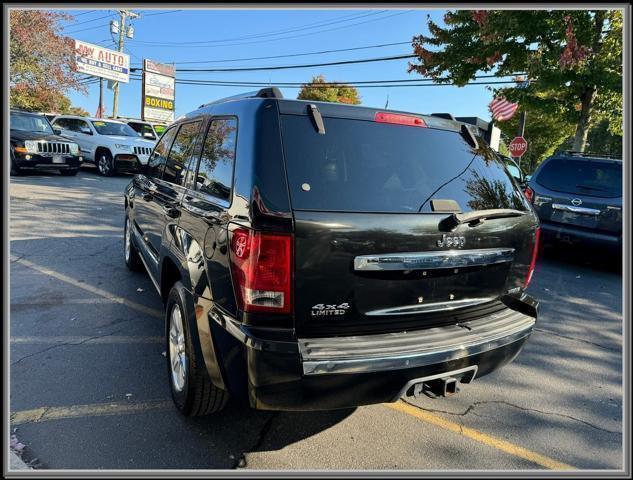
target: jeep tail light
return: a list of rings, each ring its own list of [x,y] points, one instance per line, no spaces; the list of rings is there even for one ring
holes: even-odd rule
[[[534,191],[528,186],[526,186],[523,192],[525,196],[531,204],[534,200]]]
[[[423,119],[412,115],[397,114],[385,112],[377,112],[375,115],[375,122],[382,123],[386,123],[404,125],[422,127],[427,127],[427,126]]]
[[[534,244],[532,254],[531,261],[525,281],[524,288],[527,288],[533,276],[536,262],[538,254],[540,239],[540,227],[536,227],[535,233]]]
[[[292,313],[292,281],[293,237],[289,234],[259,232],[247,229],[239,228],[232,231],[230,241],[230,260],[232,276],[239,308],[245,312],[263,312]]]

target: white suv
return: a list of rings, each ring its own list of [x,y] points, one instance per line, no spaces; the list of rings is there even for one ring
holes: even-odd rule
[[[101,175],[110,176],[118,172],[138,172],[141,165],[146,165],[156,142],[144,139],[133,129],[125,123],[120,121],[107,119],[91,118],[69,115],[61,115],[54,118],[52,124],[56,129],[60,129],[63,136],[73,139],[79,146],[83,157],[87,161],[95,163]]]

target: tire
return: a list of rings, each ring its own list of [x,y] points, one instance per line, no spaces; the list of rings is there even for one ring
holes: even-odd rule
[[[165,312],[165,336],[167,367],[168,377],[173,401],[177,409],[185,416],[200,416],[218,412],[223,409],[229,398],[229,393],[213,385],[210,379],[203,359],[197,359],[195,353],[187,319],[189,315],[187,304],[187,293],[182,283],[179,281],[174,284],[168,295]],[[172,358],[174,358],[174,367],[172,367]]]
[[[96,162],[97,170],[100,175],[109,177],[113,176],[116,172],[113,161],[112,155],[109,152],[103,151],[96,157]]]
[[[11,159],[10,172],[10,176],[17,176],[21,175],[22,171],[21,170],[15,163],[14,159],[12,157]]]
[[[78,168],[74,168],[72,169],[67,169],[61,170],[59,171],[62,176],[76,176],[78,172],[79,169]]]
[[[131,221],[126,213],[124,227],[124,260],[128,268],[132,271],[140,271],[144,268],[138,251],[134,243],[131,228]]]

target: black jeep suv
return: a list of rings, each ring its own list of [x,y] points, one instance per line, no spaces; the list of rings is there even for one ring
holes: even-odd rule
[[[164,302],[167,366],[174,403],[183,414],[198,415],[220,410],[229,397],[248,400],[253,408],[280,410],[334,409],[396,400],[403,395],[455,393],[458,380],[465,384],[510,362],[518,354],[535,325],[538,302],[524,292],[534,271],[539,233],[538,220],[530,205],[494,152],[476,139],[466,125],[442,118],[347,105],[283,99],[278,89],[272,88],[207,104],[171,125],[159,139],[145,172],[136,176],[125,190],[125,261],[132,270],[144,265]]]
[[[577,245],[596,246],[609,253],[613,254],[615,258],[622,253],[622,159],[593,154],[563,151],[559,152],[543,161],[531,177],[525,191],[540,219],[543,232],[543,240],[549,243],[559,243]]]
[[[60,132],[54,130],[49,121],[45,115],[16,109],[12,109],[10,113],[10,138],[11,146],[10,153],[10,175],[19,175],[22,171],[39,169],[50,170],[57,170],[63,175],[76,175],[82,161],[77,144],[66,138],[59,135]]]

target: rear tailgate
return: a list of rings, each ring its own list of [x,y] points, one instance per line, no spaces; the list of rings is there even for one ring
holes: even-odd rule
[[[295,223],[295,327],[299,335],[310,336],[398,331],[432,326],[485,315],[504,308],[498,298],[509,289],[523,285],[531,258],[536,220],[523,196],[496,157],[483,144],[475,151],[457,131],[380,123],[364,120],[324,117],[325,134],[320,134],[308,116],[281,114],[281,121],[287,173]],[[439,224],[451,213],[434,211],[434,200],[454,201],[461,212],[502,208],[526,212],[517,217],[489,219],[472,226],[461,224],[449,232]]]
[[[545,222],[554,223],[612,234],[621,234],[622,230],[621,198],[622,192],[622,169],[621,162],[604,160],[596,161],[580,158],[553,158],[546,163],[531,181],[536,192],[534,206],[541,220]]]

